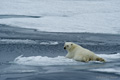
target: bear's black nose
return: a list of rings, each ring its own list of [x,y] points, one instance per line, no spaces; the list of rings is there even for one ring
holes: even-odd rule
[[[66,47],[63,48],[66,49]]]

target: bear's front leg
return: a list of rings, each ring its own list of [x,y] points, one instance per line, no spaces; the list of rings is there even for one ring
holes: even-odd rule
[[[74,57],[69,53],[64,57],[71,59]]]

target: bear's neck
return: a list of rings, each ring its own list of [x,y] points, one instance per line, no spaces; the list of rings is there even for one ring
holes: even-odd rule
[[[70,52],[75,51],[73,50],[77,47],[75,46],[74,46],[67,51]]]

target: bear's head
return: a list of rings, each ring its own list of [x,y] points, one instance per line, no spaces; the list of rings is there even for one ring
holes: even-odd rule
[[[70,42],[65,42],[64,46],[64,50],[65,49],[68,51],[70,51],[74,46],[73,47],[74,43]]]

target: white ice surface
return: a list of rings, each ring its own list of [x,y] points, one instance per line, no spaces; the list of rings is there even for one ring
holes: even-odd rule
[[[120,34],[120,0],[0,0],[0,15],[22,15],[43,16],[40,18],[17,18],[5,18],[0,19],[0,24],[5,24],[14,26],[18,27],[31,28],[37,29],[41,31],[54,32],[82,32],[101,33]]]
[[[0,39],[0,42],[3,43],[18,43],[31,44],[35,44],[37,43],[33,40],[31,40],[25,39],[26,40],[18,39]]]
[[[120,75],[120,68],[103,68],[105,69],[101,68],[99,69],[91,69],[91,71],[104,72],[108,73],[112,73]]]
[[[40,42],[36,40],[22,39],[0,39],[0,43],[3,44],[3,43],[14,44],[14,43],[17,44],[17,43],[20,44],[18,43],[30,44],[34,44],[47,45],[56,45],[60,44],[56,41],[46,41]]]
[[[23,65],[39,66],[43,66],[54,65],[78,65],[83,64],[85,63],[81,63],[76,61],[72,59],[65,58],[64,56],[51,57],[43,56],[33,56],[27,57],[19,56],[14,60],[14,64],[15,63]],[[108,54],[110,55],[106,54],[98,54],[100,55],[96,54],[99,56],[105,59],[106,61],[107,62],[114,61],[120,58],[120,53],[116,53],[118,54]]]
[[[77,64],[76,61],[75,61],[71,59],[66,58],[63,56],[53,57],[55,58],[44,56],[45,57],[41,56],[32,56],[28,57],[18,56],[14,61],[14,63],[21,64],[21,65],[25,65],[38,66],[42,66],[55,65],[73,65]]]

